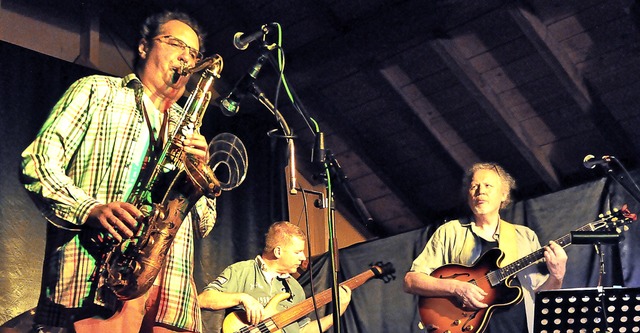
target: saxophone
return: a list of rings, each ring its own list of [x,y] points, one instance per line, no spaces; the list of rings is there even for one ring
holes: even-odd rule
[[[210,165],[191,155],[184,153],[181,143],[186,135],[198,131],[202,123],[202,119],[210,100],[214,79],[218,78],[223,66],[222,58],[218,54],[205,59],[190,70],[183,67],[176,72],[177,77],[203,71],[197,85],[186,101],[183,113],[177,126],[168,137],[167,142],[155,160],[150,162],[139,178],[128,201],[143,211],[143,217],[138,220],[139,227],[134,236],[117,243],[108,244],[108,250],[100,265],[100,278],[104,279],[104,283],[121,300],[134,299],[144,294],[152,285],[163,266],[173,240],[184,219],[196,202],[203,196],[214,198],[218,196],[223,188]]]

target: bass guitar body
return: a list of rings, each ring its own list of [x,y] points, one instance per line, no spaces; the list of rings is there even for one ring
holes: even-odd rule
[[[254,326],[251,325],[244,311],[234,311],[226,316],[223,322],[222,329],[222,333],[250,333],[254,332],[259,333],[263,332],[276,333],[280,333],[282,332],[275,322],[272,320],[268,319]],[[274,296],[265,307],[264,316],[269,317],[278,313],[277,305],[289,297],[289,293],[281,293]]]
[[[510,286],[512,280],[492,286],[486,275],[490,272],[496,270],[503,255],[502,251],[496,248],[487,252],[472,266],[452,264],[445,265],[432,272],[431,276],[441,279],[453,279],[475,284],[488,293],[482,301],[490,306],[486,308],[478,310],[465,309],[456,297],[421,297],[419,301],[419,311],[422,322],[427,332],[432,333],[482,333],[486,328],[493,311],[499,307],[508,306],[518,303],[522,298],[522,289],[518,286]]]

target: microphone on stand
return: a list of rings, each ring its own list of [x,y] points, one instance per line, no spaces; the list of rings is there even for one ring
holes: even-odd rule
[[[224,98],[220,102],[220,107],[223,114],[227,116],[233,116],[239,112],[240,104],[241,101],[254,84],[263,65],[267,58],[267,55],[261,55],[255,64],[248,73],[243,76],[237,83],[231,92]]]
[[[243,32],[238,32],[234,35],[233,42],[234,47],[239,50],[243,50],[247,49],[250,43],[263,37],[269,33],[273,24],[264,24],[259,31],[253,33],[246,36]]]
[[[595,156],[590,154],[583,159],[583,163],[584,167],[588,169],[592,169],[599,165],[604,167],[608,167],[610,162],[616,159],[614,158],[616,157],[606,155],[599,159],[595,158]]]
[[[590,154],[584,157],[583,164],[585,168],[592,169],[597,165],[603,167],[609,176],[628,191],[633,196],[636,201],[640,202],[640,187],[634,180],[624,165],[616,157],[609,155],[605,155],[599,159]],[[618,169],[622,171],[622,175],[616,175],[610,163],[614,161]]]

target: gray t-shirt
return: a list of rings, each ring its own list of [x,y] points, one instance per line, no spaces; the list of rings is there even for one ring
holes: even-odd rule
[[[301,302],[306,298],[304,290],[297,280],[289,275],[283,275],[272,278],[270,284],[262,268],[262,260],[259,256],[252,260],[248,260],[235,263],[227,267],[215,280],[205,287],[205,290],[212,289],[222,292],[247,293],[256,299],[269,310],[277,310],[274,312],[267,311],[266,316],[271,316],[276,313],[284,311]],[[282,332],[289,333],[298,333],[301,327],[305,325],[310,321],[308,317],[303,318],[285,327]],[[279,303],[274,307],[270,303],[268,308],[267,306],[270,300],[276,295],[284,292],[291,293],[290,297]]]

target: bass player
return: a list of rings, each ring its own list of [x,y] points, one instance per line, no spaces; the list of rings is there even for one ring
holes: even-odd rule
[[[296,279],[291,276],[306,259],[305,252],[305,236],[297,225],[284,221],[280,221],[271,225],[266,235],[265,244],[262,254],[253,259],[237,262],[227,267],[214,281],[210,283],[198,297],[201,308],[213,310],[232,309],[240,307],[244,310],[247,323],[254,325],[274,314],[291,307],[305,300],[305,292]],[[333,316],[330,314],[312,322],[307,316],[281,329],[285,333],[295,333],[324,332],[333,326]],[[339,292],[340,308],[340,315],[344,313],[351,300],[351,288],[342,285]],[[284,292],[288,293],[289,297],[278,303],[272,309],[267,305],[273,297]],[[277,330],[269,328],[270,333]],[[224,326],[222,332],[227,333]]]
[[[458,220],[450,221],[439,227],[430,238],[421,254],[415,259],[409,272],[404,277],[404,291],[424,297],[439,297],[456,300],[461,308],[472,314],[474,310],[483,309],[492,306],[484,301],[489,292],[463,279],[433,277],[429,274],[446,264],[472,265],[489,249],[497,247],[505,254],[499,266],[508,264],[541,248],[537,235],[528,227],[509,223],[501,219],[499,212],[510,203],[511,190],[515,188],[515,180],[500,166],[494,163],[479,163],[474,165],[467,171],[463,180],[463,191],[473,215],[470,221]],[[533,319],[534,295],[537,291],[561,288],[566,269],[567,254],[561,246],[552,241],[544,249],[547,273],[542,265],[532,266],[518,273],[512,284],[520,284],[524,301],[498,309],[485,327],[487,332],[496,333],[533,332]],[[440,329],[425,323],[428,333]],[[476,332],[474,327],[467,327],[465,331]]]

